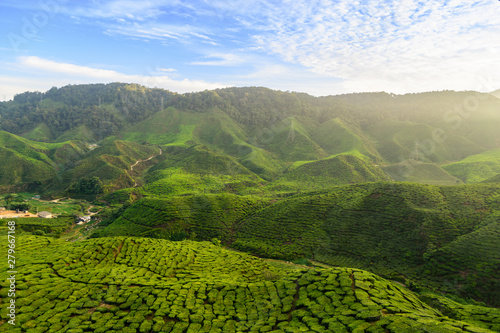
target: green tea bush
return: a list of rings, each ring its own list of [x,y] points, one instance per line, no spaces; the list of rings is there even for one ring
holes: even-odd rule
[[[445,331],[457,326],[471,332],[497,330],[497,310],[475,305],[460,305],[443,297],[428,296],[421,299],[404,287],[362,270],[345,268],[308,268],[300,266],[279,270],[265,261],[248,255],[218,247],[208,242],[172,241],[131,237],[104,238],[72,243],[60,240],[47,240],[43,237],[23,236],[19,239],[20,261],[16,278],[19,287],[25,285],[19,291],[17,318],[20,332],[31,332],[37,329],[46,331],[141,332],[169,332],[206,331],[237,332],[241,331],[286,332],[312,331],[317,332],[340,331],[398,332],[403,329],[417,329],[425,331]],[[11,327],[6,321],[7,308],[3,307],[0,311],[0,331],[10,331]],[[0,284],[2,290],[8,286],[5,279]],[[29,248],[37,251],[24,251]]]

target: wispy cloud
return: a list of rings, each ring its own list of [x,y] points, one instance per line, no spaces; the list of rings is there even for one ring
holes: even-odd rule
[[[177,70],[173,68],[162,68],[160,67],[156,69],[161,72],[170,72],[168,73],[176,72]]]
[[[162,14],[162,7],[171,6],[177,6],[181,4],[181,2],[176,0],[146,0],[142,1],[124,0],[113,0],[111,1],[100,1],[102,2],[93,1],[85,6],[80,2],[76,5],[67,4],[63,7],[62,11],[67,14],[78,17],[85,17],[97,19],[125,19],[138,20],[142,21],[148,19],[156,17]]]
[[[111,24],[106,24],[104,28],[104,33],[113,36],[123,36],[131,38],[152,41],[167,42],[174,41],[181,44],[198,43],[203,43],[216,46],[219,45],[216,40],[204,32],[202,28],[188,25],[187,24],[181,25],[145,22],[146,23],[136,22],[128,22],[123,24],[119,24],[115,23]]]
[[[388,90],[396,92],[443,89],[459,89],[472,80],[493,70],[500,71],[500,66],[496,50],[500,49],[500,4],[492,1],[475,1],[465,2],[457,0],[417,2],[409,0],[369,0],[359,1],[337,0],[266,0],[199,0],[187,4],[176,0],[164,1],[150,0],[140,4],[127,0],[115,0],[99,7],[89,14],[107,18],[120,18],[124,21],[107,27],[105,33],[149,40],[204,43],[216,47],[222,44],[213,31],[218,28],[195,25],[199,16],[218,16],[226,19],[231,18],[231,24],[224,27],[225,31],[246,44],[249,52],[261,52],[280,57],[284,62],[302,65],[320,77],[340,78],[344,80],[343,90]],[[191,65],[220,66],[233,66],[241,63],[241,58],[235,56],[233,51],[226,48],[225,52],[208,52],[207,60],[191,61]],[[155,21],[140,21],[144,18],[158,18],[168,12],[172,15],[183,15],[192,19],[193,24],[162,24]],[[237,35],[238,29],[243,29],[248,33]]]
[[[314,94],[385,90],[398,93],[414,91],[452,89],[474,89],[483,78],[492,73],[500,73],[498,54],[500,47],[500,5],[498,1],[474,0],[466,2],[460,0],[426,1],[398,0],[203,0],[182,1],[178,0],[112,0],[75,2],[58,0],[60,14],[72,17],[82,31],[90,25],[95,33],[95,26],[118,43],[137,43],[137,49],[154,44],[156,54],[148,54],[149,59],[158,58],[165,46],[165,65],[179,68],[181,72],[156,71],[147,75],[129,75],[103,68],[58,63],[51,72],[63,76],[70,72],[81,78],[100,80],[144,81],[153,78],[163,78],[165,87],[178,87],[177,91],[186,91],[190,86],[210,87],[215,85],[202,81],[191,81],[181,84],[177,77],[216,77],[225,82],[242,82],[251,85],[298,87]],[[22,60],[28,68],[49,68],[50,60],[27,57]],[[5,0],[0,6],[38,7],[38,0],[15,1]],[[233,68],[218,71],[217,66]],[[121,59],[123,69],[127,60]],[[249,74],[251,66],[255,72]],[[201,72],[199,66],[206,66]]]
[[[377,0],[360,2],[342,1],[306,0],[292,1],[285,0],[279,6],[275,6],[268,19],[272,31],[255,35],[255,41],[263,50],[281,57],[286,61],[304,65],[320,75],[342,78],[349,90],[357,87],[395,90],[415,88],[415,84],[432,86],[451,87],[461,80],[461,84],[485,71],[500,70],[495,50],[500,48],[500,36],[498,28],[500,21],[500,7],[497,2],[475,1],[470,2],[454,1],[434,1],[426,2]]]
[[[191,65],[215,66],[233,66],[241,64],[245,61],[241,56],[235,54],[227,53],[216,53],[208,55],[204,57],[208,59],[212,59],[214,60],[200,61],[196,61],[191,63]]]
[[[27,69],[34,69],[52,73],[56,73],[81,77],[88,77],[98,79],[121,79],[129,76],[112,70],[101,69],[76,65],[68,63],[57,62],[50,60],[41,58],[34,56],[23,56],[18,58],[19,60],[19,65]]]

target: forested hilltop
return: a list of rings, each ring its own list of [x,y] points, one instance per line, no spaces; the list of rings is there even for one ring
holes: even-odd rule
[[[29,331],[46,320],[45,308],[37,299],[48,299],[58,304],[52,311],[59,320],[42,325],[46,330],[119,331],[131,326],[130,332],[191,331],[249,331],[252,326],[263,332],[333,331],[344,332],[404,332],[416,327],[427,332],[500,332],[499,309],[500,293],[500,99],[487,93],[446,91],[399,95],[381,92],[315,97],[303,93],[275,91],[263,87],[231,88],[184,94],[132,84],[116,83],[69,86],[16,95],[12,101],[0,102],[0,190],[4,197],[0,205],[11,206],[14,192],[49,200],[66,197],[82,200],[82,211],[94,211],[92,227],[76,226],[69,215],[47,221],[18,218],[25,273],[19,277],[24,295],[20,332]],[[56,290],[65,284],[73,286],[61,297]],[[239,307],[245,297],[253,297],[249,307]],[[30,283],[39,276],[43,278],[34,290]],[[0,232],[6,233],[6,220],[0,220]],[[193,304],[203,304],[204,310],[196,311]]]
[[[65,189],[82,174],[89,159],[103,166],[94,174],[116,189],[128,187],[133,182],[125,171],[133,161],[142,158],[132,146],[125,151],[116,148],[116,144],[148,146],[150,156],[154,147],[166,146],[171,154],[182,154],[189,149],[195,150],[195,154],[187,153],[194,159],[201,154],[212,155],[213,162],[209,169],[191,170],[187,167],[178,168],[169,164],[171,159],[164,155],[163,170],[181,170],[196,174],[219,174],[236,173],[260,181],[273,182],[272,188],[307,188],[368,181],[391,180],[447,185],[485,181],[500,173],[499,99],[489,94],[447,91],[401,95],[382,93],[366,93],[315,98],[307,94],[275,91],[264,88],[230,88],[182,95],[159,89],[151,89],[132,84],[114,83],[110,84],[76,85],[52,89],[44,93],[30,92],[16,95],[13,101],[0,103],[2,147],[2,158],[8,165],[2,172],[1,185],[28,184],[37,180],[57,192]],[[64,178],[64,183],[57,182],[57,176]]]

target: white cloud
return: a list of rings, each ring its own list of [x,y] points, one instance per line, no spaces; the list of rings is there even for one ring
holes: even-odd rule
[[[199,27],[194,27],[186,24],[182,25],[164,24],[163,23],[147,22],[142,23],[138,22],[131,23],[127,22],[126,24],[107,24],[104,33],[113,36],[123,36],[136,39],[149,40],[163,42],[168,42],[173,40],[179,43],[185,44],[190,43],[193,41],[205,43],[216,46],[219,45],[215,40],[202,31],[203,29]]]
[[[158,71],[163,72],[175,72],[178,70],[171,68],[159,68],[161,67],[157,68]]]
[[[18,63],[14,65],[19,71],[23,71],[29,73],[30,79],[25,79],[20,77],[4,76],[0,76],[0,99],[10,99],[17,93],[21,93],[28,90],[36,90],[45,91],[55,85],[60,86],[70,84],[119,82],[136,83],[151,87],[157,87],[181,93],[228,87],[228,85],[219,83],[185,79],[179,80],[175,80],[168,76],[160,73],[165,72],[170,73],[176,71],[173,69],[166,69],[159,67],[153,70],[146,69],[147,75],[135,74],[126,74],[116,71],[53,61],[33,56],[18,57]]]
[[[344,0],[338,1],[310,0],[285,0],[266,14],[271,30],[254,36],[255,43],[262,49],[287,61],[305,66],[321,76],[329,76],[345,79],[345,88],[356,90],[388,90],[398,92],[432,89],[465,88],[480,76],[492,71],[500,71],[497,52],[500,48],[500,6],[495,2],[478,1],[474,2],[451,2],[431,1],[427,2],[374,0],[360,4]]]
[[[0,101],[4,101],[11,100],[14,95],[27,91],[38,91],[47,90],[57,83],[45,84],[47,85],[43,86],[43,82],[36,80],[16,77],[14,76],[6,76],[0,75]]]
[[[128,76],[115,71],[95,68],[76,65],[68,63],[62,63],[33,56],[23,56],[18,58],[20,65],[26,68],[41,70],[47,72],[64,74],[79,77],[86,77],[98,79],[119,79]]]
[[[215,66],[233,66],[238,65],[244,62],[244,59],[240,56],[234,54],[226,53],[214,53],[206,56],[204,58],[212,59],[216,59],[218,60],[198,61],[192,62],[191,65]]]

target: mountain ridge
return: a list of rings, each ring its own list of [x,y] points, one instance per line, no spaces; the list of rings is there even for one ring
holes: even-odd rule
[[[7,129],[15,135],[22,134],[34,144],[34,140],[54,142],[62,140],[73,140],[85,145],[116,140],[133,141],[145,146],[168,145],[185,149],[197,144],[204,145],[216,154],[228,156],[259,177],[274,182],[285,173],[290,164],[318,161],[336,154],[354,154],[368,159],[381,170],[394,170],[397,166],[406,168],[404,177],[392,176],[397,180],[408,180],[425,183],[437,183],[440,177],[445,177],[450,185],[458,174],[446,175],[448,165],[462,161],[471,155],[483,154],[500,146],[500,137],[497,130],[500,126],[500,101],[488,94],[449,91],[399,95],[383,93],[365,93],[320,97],[314,97],[301,93],[275,91],[260,87],[219,89],[182,95],[159,89],[151,89],[135,84],[112,83],[105,85],[81,85],[53,88],[45,93],[26,93],[17,95],[12,101],[0,103],[1,129]],[[465,101],[476,98],[479,103],[474,114],[467,112]],[[488,177],[479,178],[459,176],[460,181],[478,182]],[[479,161],[479,169],[488,167],[489,161]],[[422,163],[429,164],[424,173]],[[105,180],[114,178],[104,174]]]

